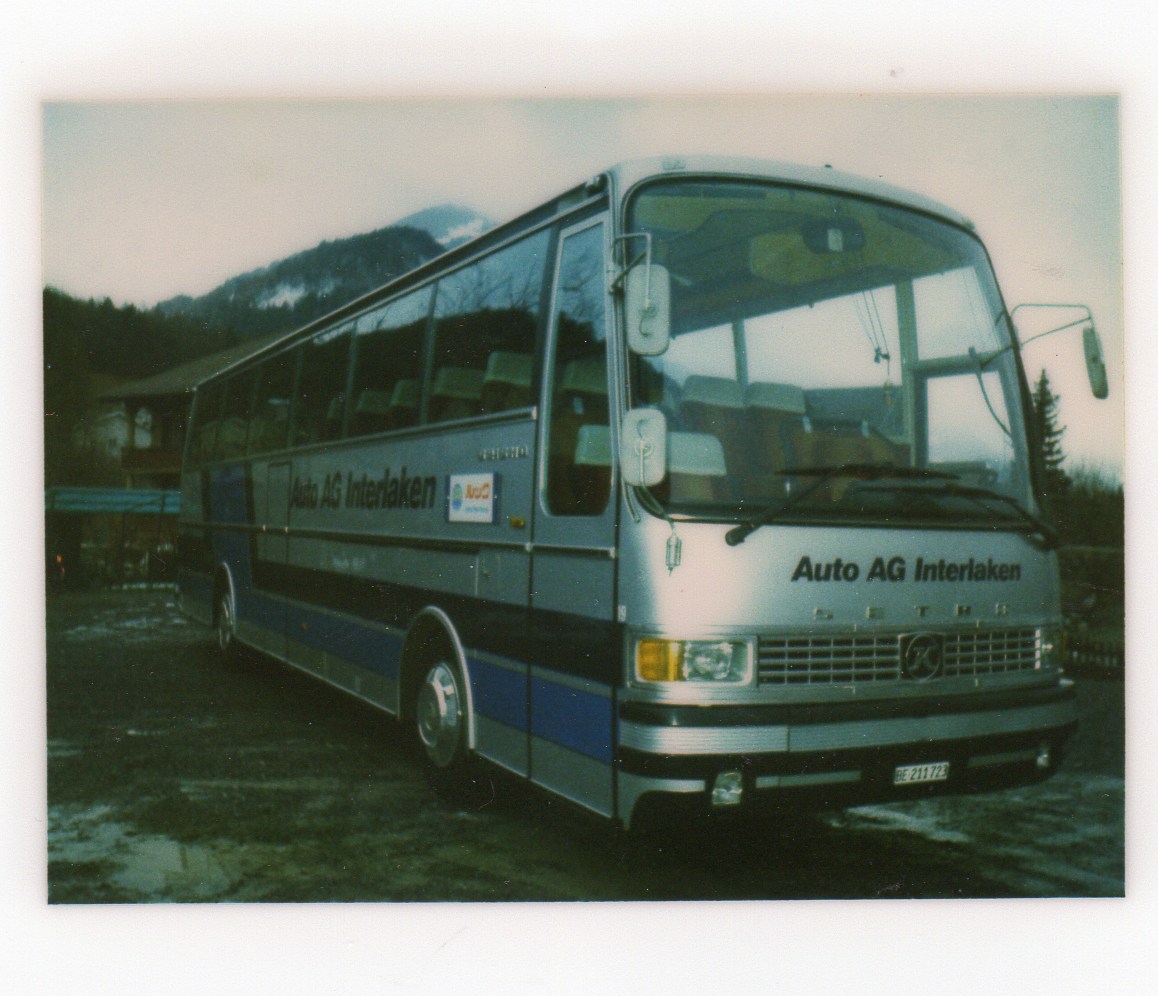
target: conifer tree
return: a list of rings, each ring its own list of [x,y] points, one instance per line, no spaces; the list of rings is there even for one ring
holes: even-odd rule
[[[1069,480],[1062,466],[1065,458],[1061,443],[1066,427],[1058,425],[1058,406],[1061,398],[1051,390],[1047,372],[1043,369],[1034,389],[1032,400],[1037,423],[1039,452],[1044,470],[1044,488],[1047,498],[1057,501],[1065,495],[1069,486]]]

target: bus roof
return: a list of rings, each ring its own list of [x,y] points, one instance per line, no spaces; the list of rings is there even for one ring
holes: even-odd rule
[[[931,198],[876,180],[835,170],[828,166],[817,167],[756,158],[702,155],[662,156],[623,161],[594,176],[584,184],[571,188],[534,209],[506,222],[386,283],[381,287],[345,304],[299,328],[265,343],[200,382],[207,383],[263,355],[275,352],[284,345],[352,316],[390,293],[396,285],[419,274],[435,272],[453,257],[467,258],[482,243],[499,238],[536,216],[549,217],[552,206],[572,205],[576,194],[593,190],[592,182],[609,178],[616,199],[621,197],[639,182],[664,176],[720,176],[776,182],[850,193],[888,202],[936,216],[962,227],[973,229],[972,222],[962,214]]]
[[[656,157],[625,161],[607,170],[620,195],[641,181],[661,175],[678,176],[729,176],[773,181],[803,186],[825,188],[891,202],[940,217],[962,227],[974,228],[969,219],[955,210],[929,197],[876,180],[835,170],[828,166],[819,167],[753,158],[694,155]]]

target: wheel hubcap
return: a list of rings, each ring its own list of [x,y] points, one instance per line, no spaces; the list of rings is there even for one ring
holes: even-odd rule
[[[228,598],[223,598],[219,606],[218,621],[218,637],[220,650],[228,651],[233,641],[233,624],[231,604]]]
[[[439,663],[429,670],[419,692],[417,703],[417,727],[419,735],[429,758],[438,767],[447,767],[456,755],[462,736],[462,718],[461,701],[455,672],[445,663]]]

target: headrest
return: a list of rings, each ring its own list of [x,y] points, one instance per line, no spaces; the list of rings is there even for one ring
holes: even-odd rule
[[[390,396],[387,392],[368,389],[364,389],[359,396],[355,409],[357,414],[366,415],[383,415],[388,411],[390,404]]]
[[[528,354],[502,351],[496,351],[489,356],[484,379],[488,382],[498,382],[525,387],[530,387],[532,375],[532,356]]]
[[[603,355],[582,358],[570,361],[564,369],[561,387],[561,391],[595,395],[604,395],[608,393],[606,368]]]
[[[600,425],[584,425],[580,427],[575,450],[574,463],[579,466],[588,466],[607,467],[611,466],[612,458],[609,427]]]
[[[798,415],[804,414],[806,409],[804,392],[802,388],[796,385],[766,382],[757,382],[749,385],[746,396],[749,406],[776,410]]]
[[[417,408],[419,398],[419,382],[415,379],[402,379],[395,384],[390,398],[390,407],[396,407]]]
[[[744,408],[743,392],[738,382],[724,378],[695,375],[688,377],[683,386],[683,403],[691,402],[726,408]]]
[[[432,395],[440,397],[478,400],[481,396],[484,377],[484,372],[480,370],[460,367],[442,367],[436,374],[432,388]]]
[[[701,433],[671,432],[667,441],[667,468],[669,473],[719,477],[727,475],[723,449],[720,439],[714,435]]]

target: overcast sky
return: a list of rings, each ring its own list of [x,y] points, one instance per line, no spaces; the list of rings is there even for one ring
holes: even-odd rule
[[[701,152],[758,156],[821,165],[878,178],[938,198],[970,217],[988,244],[1008,302],[1080,302],[1092,309],[1106,344],[1112,394],[1107,403],[1090,400],[1076,333],[1043,341],[1026,352],[1031,379],[1045,366],[1059,396],[1070,462],[1123,467],[1123,317],[1118,102],[1113,96],[769,96],[739,98],[366,100],[330,102],[100,102],[46,103],[43,114],[43,282],[77,296],[148,305],[180,293],[203,294],[230,277],[317,244],[381,227],[424,207],[454,201],[501,221],[621,159],[648,154]],[[1023,336],[1039,330],[1044,316],[1025,314]]]

